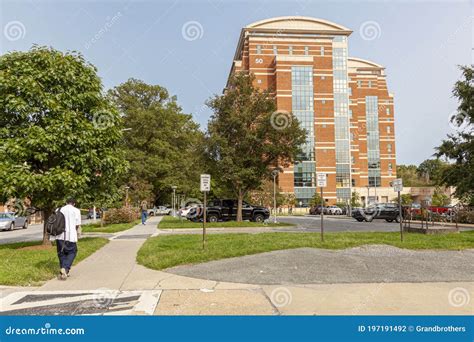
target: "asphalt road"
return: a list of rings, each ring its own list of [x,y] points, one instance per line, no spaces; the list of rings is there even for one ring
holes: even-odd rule
[[[359,222],[352,218],[341,216],[334,217],[329,215],[324,215],[324,228],[326,232],[362,231],[399,231],[399,224],[395,222],[390,223],[383,220],[374,220],[371,222]],[[311,216],[306,216],[279,217],[277,221],[296,224],[299,230],[312,231],[320,231],[321,221],[320,216]],[[272,222],[273,217],[269,218]]]
[[[180,266],[167,269],[166,272],[184,276],[217,281],[258,284],[297,284],[342,283],[439,282],[464,281],[474,281],[474,250],[456,251],[418,251],[402,249],[385,245],[371,245],[341,250],[330,250],[311,248],[304,248],[276,251],[214,261],[194,265]]]
[[[20,242],[39,241],[43,239],[43,224],[35,224],[33,225],[29,225],[27,229],[23,229],[19,228],[12,231],[4,230],[0,230],[0,245],[4,244]],[[85,224],[90,222],[90,220],[82,220],[82,223]]]

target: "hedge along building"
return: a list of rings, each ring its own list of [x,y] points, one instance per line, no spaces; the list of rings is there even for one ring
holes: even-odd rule
[[[367,193],[367,187],[388,189],[390,182],[396,178],[393,96],[388,92],[384,67],[366,60],[348,57],[348,38],[353,31],[345,27],[325,20],[297,16],[272,18],[252,23],[242,29],[230,74],[243,71],[254,74],[256,86],[265,89],[270,88],[275,98],[278,110],[273,117],[275,121],[271,123],[277,129],[284,120],[284,112],[291,112],[308,132],[307,140],[294,164],[286,168],[279,178],[279,185],[283,192],[294,193],[298,204],[307,205],[316,191],[316,172],[327,173],[327,185],[324,196],[328,204],[339,202],[349,203],[352,191]],[[370,200],[380,200],[373,189]]]

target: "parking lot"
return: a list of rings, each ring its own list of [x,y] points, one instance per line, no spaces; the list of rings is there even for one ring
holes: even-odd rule
[[[374,220],[371,222],[359,222],[352,218],[344,216],[338,216],[324,215],[324,228],[326,232],[336,232],[359,231],[380,231],[387,232],[399,230],[399,224],[395,222],[389,223],[384,220]],[[303,230],[307,231],[320,230],[321,220],[319,215],[312,216],[306,215],[308,216],[286,216],[278,217],[278,221],[296,224],[298,230]],[[273,216],[269,219],[273,222]]]

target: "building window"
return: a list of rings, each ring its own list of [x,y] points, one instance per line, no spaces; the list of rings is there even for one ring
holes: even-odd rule
[[[350,96],[352,96],[352,88],[350,87],[348,87],[348,91]]]
[[[349,109],[349,117],[352,118],[353,117],[353,113],[351,109]]]
[[[311,66],[292,66],[292,112],[298,120],[302,128],[306,129],[307,133],[307,141],[301,146],[302,154],[298,155],[296,160],[301,161],[314,161],[314,143],[315,139],[314,134],[314,110],[313,81],[313,70]]]
[[[387,133],[391,133],[391,126],[387,126],[386,129]]]
[[[355,158],[352,154],[351,156],[351,163],[352,165],[355,164]]]
[[[378,101],[377,96],[366,96],[366,112],[367,146],[368,174],[368,182],[370,187],[376,187],[381,185],[380,158],[379,142]]]
[[[359,80],[357,82],[357,87],[360,88],[362,87],[362,82],[363,81]]]
[[[321,76],[321,80],[325,80],[325,76]]]
[[[289,55],[293,55],[293,46],[289,46],[288,51]]]
[[[324,104],[326,103],[326,100],[323,100],[321,101],[323,105]]]
[[[392,163],[389,163],[388,166],[388,170],[390,170],[391,172],[392,168]]]
[[[320,55],[323,56],[325,55],[325,50],[324,46],[321,46],[320,49]]]
[[[389,144],[387,144],[387,150],[390,154],[392,151],[392,146],[389,142]]]
[[[352,179],[352,186],[355,187],[356,186],[356,182],[355,179]]]
[[[371,88],[372,88],[372,82],[370,79],[368,82],[368,87]]]
[[[350,140],[353,141],[354,141],[354,133],[351,132],[350,135]]]
[[[306,46],[304,48],[304,53],[305,55],[309,55],[309,48],[310,47]]]
[[[273,45],[273,55],[277,55],[278,53],[278,49],[276,45]]]
[[[389,115],[390,115],[390,108],[388,107],[386,107],[386,114]]]
[[[256,46],[257,54],[261,54],[262,53],[262,49],[261,45],[258,45]]]

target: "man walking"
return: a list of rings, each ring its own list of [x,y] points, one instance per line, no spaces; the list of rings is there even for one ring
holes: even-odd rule
[[[65,232],[52,238],[56,240],[57,252],[60,265],[60,270],[59,279],[66,280],[69,275],[70,270],[77,253],[78,230],[80,229],[81,219],[80,210],[75,207],[76,201],[71,198],[66,201],[66,205],[59,210],[64,215],[65,223]]]
[[[148,215],[147,210],[147,203],[144,199],[141,203],[141,216],[142,224],[145,225],[147,218]]]

